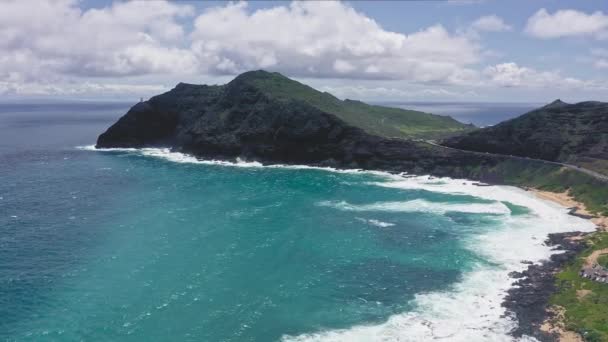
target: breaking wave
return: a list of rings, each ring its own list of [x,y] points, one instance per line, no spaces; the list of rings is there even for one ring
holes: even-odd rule
[[[164,159],[175,162],[236,167],[257,167],[299,169],[316,169],[344,173],[366,173],[383,176],[383,180],[368,183],[376,186],[403,189],[414,189],[446,194],[467,195],[486,200],[493,203],[441,203],[418,200],[399,202],[381,202],[358,205],[342,202],[321,202],[317,205],[355,212],[374,211],[407,211],[441,214],[452,211],[458,212],[500,215],[496,229],[466,238],[466,247],[487,261],[479,264],[463,276],[463,280],[447,290],[417,294],[413,300],[414,310],[391,316],[385,323],[355,326],[345,329],[328,330],[294,336],[284,336],[283,341],[355,342],[372,341],[425,341],[442,339],[452,341],[516,341],[509,333],[517,325],[501,305],[514,280],[508,276],[510,272],[523,270],[527,267],[522,260],[537,262],[549,258],[555,251],[543,243],[548,234],[575,230],[591,231],[596,227],[588,221],[567,214],[567,209],[556,204],[538,199],[533,194],[514,187],[504,186],[476,186],[472,181],[424,176],[395,175],[386,172],[354,170],[340,170],[329,168],[287,165],[273,165],[265,166],[258,162],[201,160],[189,155],[160,148],[126,149],[96,149],[92,146],[79,147],[84,150],[107,151],[119,151]],[[503,201],[528,208],[530,213],[523,215],[510,215],[510,211]],[[390,223],[373,220],[365,220],[380,227],[388,227]],[[523,336],[519,341],[535,341],[532,337]]]
[[[355,205],[344,201],[323,201],[318,203],[319,206],[324,206],[346,211],[374,211],[397,212],[425,212],[442,215],[449,212],[478,213],[483,214],[506,215],[511,213],[510,209],[501,202],[495,202],[486,204],[480,203],[462,203],[432,202],[419,199],[401,202],[379,202],[368,204]]]

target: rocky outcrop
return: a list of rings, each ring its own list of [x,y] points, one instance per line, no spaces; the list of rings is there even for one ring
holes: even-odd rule
[[[549,301],[551,296],[557,289],[555,276],[567,263],[571,261],[587,246],[582,238],[587,233],[575,232],[563,233],[550,234],[545,243],[549,246],[553,246],[562,253],[552,255],[550,259],[538,264],[529,265],[527,269],[522,272],[514,272],[510,275],[515,279],[519,279],[513,284],[517,286],[510,289],[503,305],[516,319],[518,324],[512,333],[516,337],[521,337],[525,335],[532,336],[541,341],[558,341],[557,336],[541,330],[541,326],[556,313],[549,311]]]

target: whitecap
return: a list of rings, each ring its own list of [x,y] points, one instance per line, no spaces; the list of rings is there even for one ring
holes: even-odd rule
[[[248,161],[238,158],[234,161],[207,159],[200,159],[194,156],[185,153],[173,151],[168,148],[96,148],[95,145],[76,146],[77,149],[89,151],[108,152],[120,152],[129,153],[158,158],[178,163],[183,163],[207,165],[214,165],[245,168],[258,168],[304,170],[321,170],[331,172],[349,174],[355,173],[359,174],[361,173],[385,177],[401,177],[387,172],[357,169],[340,169],[329,167],[322,167],[305,165],[285,164],[271,164],[265,165],[256,161]]]
[[[394,223],[379,221],[381,220],[371,219],[366,219],[357,217],[356,219],[362,222],[375,226],[382,228],[386,228],[388,227],[395,226],[395,224]]]
[[[324,201],[317,203],[320,206],[324,206],[346,211],[374,211],[397,212],[425,212],[437,214],[444,214],[450,212],[477,213],[484,214],[506,215],[511,213],[510,209],[504,204],[500,202],[487,203],[461,203],[439,202],[432,202],[420,199],[406,201],[378,202],[367,204],[354,205],[344,201]]]

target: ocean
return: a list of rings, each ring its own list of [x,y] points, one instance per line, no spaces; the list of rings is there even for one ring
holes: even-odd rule
[[[416,110],[424,112],[442,115],[448,115],[459,121],[467,124],[471,123],[479,127],[484,127],[494,125],[506,120],[511,119],[535,109],[546,105],[546,103],[524,103],[512,102],[508,103],[494,102],[388,102],[377,104],[393,107]]]
[[[507,274],[525,269],[522,260],[538,261],[555,253],[542,243],[548,233],[576,230],[591,231],[594,227],[587,221],[567,215],[567,209],[537,199],[524,190],[502,186],[481,187],[464,180],[296,166],[263,166],[254,162],[203,161],[164,149],[132,149],[94,150],[95,138],[128,109],[129,104],[97,103],[0,106],[0,341],[424,341],[441,338],[450,341],[512,341],[509,331],[515,324],[500,305],[513,280]]]

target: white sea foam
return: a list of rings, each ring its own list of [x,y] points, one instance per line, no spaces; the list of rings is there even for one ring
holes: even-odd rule
[[[401,202],[397,201],[393,202],[379,202],[368,204],[355,205],[344,201],[321,201],[317,205],[331,207],[341,210],[348,211],[374,211],[397,212],[427,212],[441,215],[450,212],[477,213],[502,215],[506,215],[511,213],[510,209],[504,204],[500,202],[486,203],[456,203],[432,202],[420,199],[405,201]]]
[[[567,210],[553,203],[540,200],[524,190],[505,186],[476,187],[470,181],[447,179],[438,179],[423,176],[398,179],[393,178],[387,182],[375,182],[379,186],[406,189],[415,189],[454,194],[470,195],[480,198],[497,201],[505,201],[530,208],[531,214],[517,216],[505,215],[498,229],[477,235],[466,241],[467,247],[497,266],[479,265],[472,271],[465,275],[463,281],[453,286],[450,290],[418,294],[413,301],[415,307],[413,311],[392,316],[384,323],[376,325],[362,325],[346,329],[325,331],[297,336],[284,336],[283,341],[347,341],[351,342],[366,341],[427,341],[441,339],[453,341],[515,341],[508,333],[516,324],[510,317],[504,317],[506,311],[501,305],[513,281],[508,274],[513,271],[521,271],[526,267],[520,260],[539,261],[548,258],[554,251],[542,243],[548,234],[575,230],[592,231],[595,227],[590,222],[567,214]],[[536,341],[531,337],[525,336],[518,341]]]
[[[595,227],[591,222],[567,214],[567,209],[556,204],[538,199],[532,194],[517,188],[506,186],[475,186],[472,181],[423,176],[407,177],[387,173],[302,166],[282,165],[263,166],[259,163],[239,161],[233,162],[200,160],[182,153],[172,152],[167,149],[98,149],[94,150],[132,152],[177,162],[238,167],[260,167],[302,169],[316,169],[344,173],[365,173],[383,176],[385,181],[369,183],[378,186],[405,189],[423,190],[442,193],[468,195],[497,202],[492,204],[449,204],[454,211],[493,213],[503,215],[497,229],[474,236],[465,242],[468,248],[494,265],[480,264],[449,290],[418,294],[413,301],[415,310],[391,316],[385,323],[374,325],[363,325],[296,336],[284,336],[283,341],[356,342],[381,341],[426,341],[442,339],[448,341],[514,341],[509,332],[516,324],[510,317],[504,317],[506,311],[501,305],[513,281],[508,274],[513,271],[521,271],[526,267],[520,260],[542,261],[555,252],[543,243],[548,234],[575,230],[592,231]],[[364,205],[364,209],[369,210],[371,206],[401,210],[405,207],[439,211],[438,206],[416,200],[407,202],[385,202]],[[501,200],[529,208],[531,214],[510,216]],[[345,210],[358,210],[362,207],[344,203]],[[535,341],[530,337],[525,336],[518,341]],[[90,146],[81,149],[95,149]]]
[[[303,165],[275,164],[265,165],[256,161],[246,161],[238,158],[234,161],[216,160],[200,159],[188,154],[179,152],[172,151],[168,148],[96,148],[95,145],[76,146],[77,149],[89,151],[112,152],[120,152],[129,153],[158,158],[178,163],[182,163],[208,165],[216,165],[232,167],[249,168],[273,168],[303,170],[321,170],[331,172],[348,174],[357,173],[362,173],[386,177],[395,177],[395,179],[401,179],[401,176],[388,173],[388,172],[357,169],[339,169],[328,167],[323,167]]]
[[[382,228],[386,228],[388,227],[395,226],[395,224],[394,223],[384,222],[379,220],[373,219],[369,219],[359,218],[357,217],[356,219],[365,223]]]

